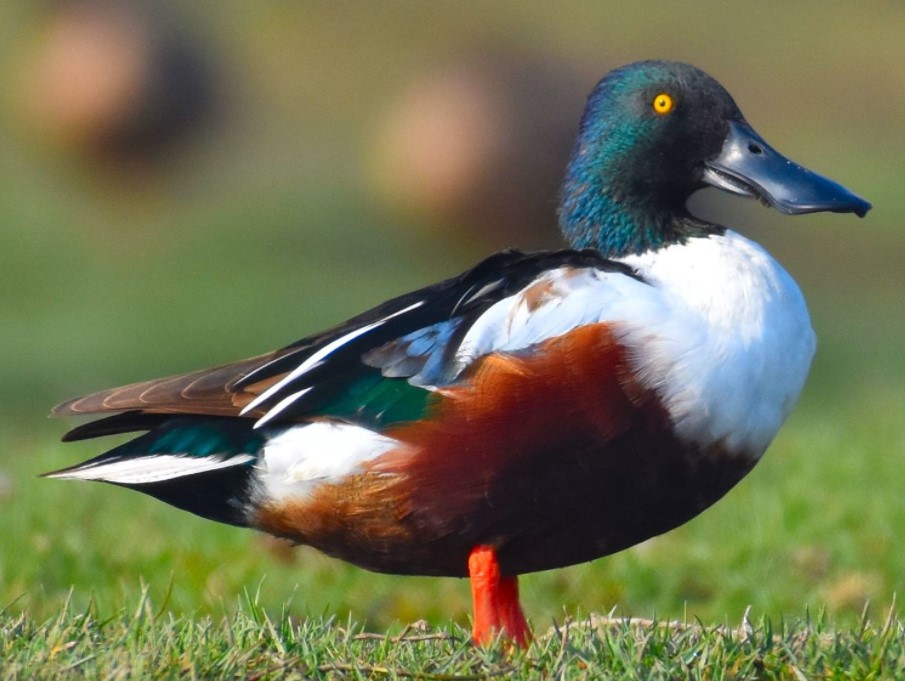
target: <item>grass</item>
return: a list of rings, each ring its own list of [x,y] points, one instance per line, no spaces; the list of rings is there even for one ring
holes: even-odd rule
[[[273,617],[251,597],[227,617],[177,616],[155,607],[144,591],[135,608],[107,618],[66,606],[53,618],[39,622],[26,615],[0,614],[0,670],[4,679],[104,678],[207,679],[300,679],[319,678],[448,680],[493,678],[546,679],[624,678],[629,679],[878,679],[895,677],[905,666],[905,625],[892,610],[877,623],[864,616],[853,628],[837,628],[824,616],[796,621],[742,620],[738,627],[607,617],[589,617],[561,624],[539,633],[527,651],[513,651],[501,642],[483,650],[470,645],[467,631],[454,624],[434,629],[422,621],[395,633],[375,634],[331,617],[296,619],[289,606]]]

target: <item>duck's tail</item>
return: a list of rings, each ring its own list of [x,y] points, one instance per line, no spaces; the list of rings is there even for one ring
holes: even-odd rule
[[[127,412],[75,428],[64,437],[65,442],[143,430],[147,432],[101,455],[80,464],[45,474],[49,478],[95,480],[131,488],[150,495],[176,507],[216,521],[248,527],[254,467],[265,438],[261,432],[252,429],[255,420],[203,416],[179,416]]]

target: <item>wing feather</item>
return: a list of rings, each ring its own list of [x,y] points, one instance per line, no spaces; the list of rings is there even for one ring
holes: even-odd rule
[[[138,410],[147,413],[188,413],[204,415],[233,416],[257,395],[279,379],[276,375],[249,385],[241,391],[236,391],[233,387],[236,381],[257,367],[274,359],[278,352],[264,355],[217,367],[184,374],[134,383],[101,391],[72,399],[57,405],[52,411],[52,416],[62,416]]]
[[[452,380],[477,356],[531,341],[531,332],[523,331],[530,326],[513,317],[513,306],[536,306],[544,297],[537,284],[550,278],[552,271],[566,272],[561,278],[568,280],[572,269],[614,273],[638,280],[630,267],[604,258],[594,251],[567,250],[524,254],[515,250],[497,253],[461,275],[396,298],[328,330],[271,353],[213,368],[109,389],[64,402],[53,410],[53,416],[134,411],[138,414],[188,414],[218,416],[244,416],[264,421],[299,420],[374,372],[388,380],[408,380],[412,385],[429,387]],[[122,428],[125,422],[78,432],[74,435],[85,437],[109,427]],[[554,324],[540,335],[566,331],[576,324]],[[513,340],[512,329],[522,328],[521,338]],[[547,290],[545,303],[557,297]]]

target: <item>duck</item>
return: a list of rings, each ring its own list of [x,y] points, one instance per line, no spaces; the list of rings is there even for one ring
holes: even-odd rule
[[[785,158],[757,133],[719,82],[690,64],[644,60],[612,70],[591,90],[562,187],[557,219],[568,248],[537,252],[501,251],[456,276],[390,300],[337,325],[272,352],[223,366],[109,389],[66,401],[52,410],[55,416],[99,415],[65,433],[64,442],[129,433],[135,437],[86,462],[47,474],[53,478],[101,481],[139,491],[207,519],[253,529],[306,545],[370,571],[407,575],[469,577],[472,595],[472,639],[483,646],[500,638],[525,647],[532,638],[517,592],[519,575],[582,563],[618,552],[684,524],[718,501],[757,464],[799,398],[816,347],[804,296],[795,281],[764,248],[729,228],[695,217],[685,205],[692,193],[707,187],[754,199],[787,215],[832,211],[865,217],[872,204],[837,183]]]

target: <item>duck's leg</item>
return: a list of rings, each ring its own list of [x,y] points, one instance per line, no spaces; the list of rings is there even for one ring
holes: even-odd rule
[[[493,548],[488,546],[477,546],[470,552],[468,564],[473,600],[473,641],[478,645],[489,643],[499,632],[510,638],[519,646],[526,647],[530,639],[530,631],[519,603],[517,576],[503,576]]]

